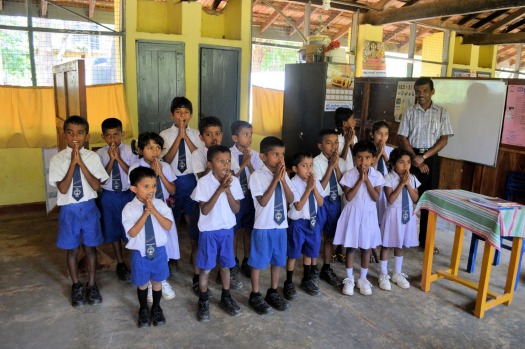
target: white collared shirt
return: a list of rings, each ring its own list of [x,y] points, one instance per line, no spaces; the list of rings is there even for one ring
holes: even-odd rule
[[[284,188],[281,182],[282,190],[283,213],[281,213],[285,218],[283,222],[279,225],[274,221],[274,211],[275,191],[272,195],[266,206],[264,207],[260,205],[257,196],[262,196],[269,187],[274,177],[274,175],[264,164],[263,167],[250,175],[249,185],[254,203],[255,209],[255,219],[254,228],[261,229],[288,228],[288,224],[286,219],[287,215],[287,203]],[[298,201],[298,195],[294,190],[290,179],[286,173],[285,176],[285,180],[294,195],[294,202]]]
[[[295,203],[290,204],[289,207],[288,217],[293,220],[304,219],[311,219],[308,199],[305,204],[300,211],[296,210]],[[296,174],[291,180],[294,190],[297,194],[300,200],[306,191],[307,183],[303,180]],[[315,183],[316,187],[322,197],[328,195],[322,187],[320,182],[316,177]],[[314,198],[315,205],[315,209],[317,213],[319,208],[316,200]]]
[[[363,208],[372,208],[376,211],[376,202],[372,200],[368,191],[366,184],[364,182],[361,183],[359,188],[353,199],[348,202],[348,205],[357,206]],[[354,187],[359,179],[360,174],[357,168],[353,168],[345,173],[341,180],[341,184],[350,188]],[[368,177],[373,187],[381,186],[382,187],[385,183],[384,177],[376,170],[371,166],[368,171]]]
[[[323,153],[321,153],[313,159],[313,167],[314,173],[317,179],[321,181],[326,172],[328,168],[329,160]],[[347,170],[345,161],[341,158],[339,158],[338,161],[339,168],[343,176]],[[329,180],[323,191],[328,195],[330,194],[330,183]],[[338,195],[343,195],[343,191],[338,181],[337,185],[338,191]]]
[[[384,176],[385,182],[384,187],[390,187],[394,191],[398,187],[401,180],[399,175],[395,171],[391,171]],[[400,193],[396,199],[393,204],[388,204],[388,207],[402,208],[402,194]],[[418,188],[421,184],[417,178],[412,174],[410,174],[410,183],[413,188]],[[409,202],[410,211],[412,211],[413,203],[410,197]]]
[[[159,134],[164,140],[164,148],[162,152],[162,157],[164,157],[171,147],[178,135],[179,131],[178,127],[171,125],[173,126],[163,131]],[[178,151],[176,154],[170,166],[175,175],[178,176],[194,173],[191,162],[191,152],[186,142],[184,142],[185,146],[186,162],[186,170],[182,173],[177,169],[178,163]],[[199,131],[188,127],[186,129],[186,133],[194,145],[198,148],[204,147],[204,144],[201,140],[199,136]]]
[[[349,170],[355,166],[353,158],[353,155],[351,147],[350,147],[348,151],[346,161],[344,158],[343,160],[345,163],[347,172]],[[339,146],[338,150],[338,154],[341,155],[344,147],[345,141],[344,135],[340,134],[338,136]],[[354,145],[358,142],[358,138],[354,134],[354,138],[353,141]]]
[[[119,146],[120,156],[124,162],[128,165],[128,167],[138,162],[139,162],[139,157],[133,153],[130,146],[122,143]],[[103,166],[106,167],[110,161],[110,157],[108,152],[110,147],[111,146],[107,145],[97,150],[96,154],[97,153],[101,159]],[[120,165],[118,165],[122,184],[122,191],[125,191],[129,189],[129,182],[125,179],[128,177],[128,173],[124,172]],[[104,190],[113,191],[112,180],[112,175],[110,172],[109,176],[109,180],[102,184],[102,187]]]
[[[204,146],[197,149],[191,154],[190,161],[197,180],[199,179],[197,175],[198,174],[205,171],[207,168],[207,156],[208,148]]]
[[[236,144],[230,148],[231,154],[231,167],[235,174],[239,171],[240,167],[239,160],[239,155],[244,155],[241,151],[237,149]],[[260,158],[259,154],[256,150],[250,149],[251,157],[250,162],[255,171],[259,170],[264,164]],[[244,170],[248,183],[251,173],[247,165]]]
[[[165,162],[161,161],[160,163],[162,167],[162,171],[164,175],[169,182],[174,182],[177,178],[173,172],[170,166]],[[131,165],[129,169],[129,174],[134,169],[140,166],[151,168],[151,166],[142,158],[141,158],[138,163]],[[168,191],[164,185],[161,180],[162,191],[163,193],[164,200],[168,199],[169,195],[170,195]],[[129,175],[128,177],[128,185],[129,183]]]
[[[134,199],[125,206],[122,212],[122,221],[127,237],[129,240],[125,247],[131,250],[138,250],[143,258],[145,255],[145,227],[143,226],[139,233],[135,237],[131,237],[128,232],[137,222],[143,214],[144,210],[144,204],[135,197]],[[163,228],[153,214],[150,214],[155,236],[155,242],[157,247],[164,246],[167,242],[167,234],[176,231],[172,210],[161,200],[153,198],[153,204],[158,212],[164,217],[172,222],[172,227],[169,232]]]
[[[373,168],[377,170],[378,165],[379,161],[384,161],[384,169],[383,173],[381,173],[384,177],[389,171],[388,166],[388,162],[384,160],[383,156],[381,156],[381,158],[374,164]],[[385,152],[387,157],[390,158],[390,153],[391,153],[393,149],[391,146],[385,145]]]
[[[226,192],[222,192],[211,211],[206,215],[200,213],[198,224],[199,231],[209,231],[223,229],[229,229],[234,227],[236,223],[236,217],[229,204]],[[210,172],[198,180],[197,185],[191,196],[194,201],[203,202],[209,201],[219,187],[220,183],[213,174],[211,170]],[[244,197],[242,189],[238,178],[233,176],[230,190],[235,200],[242,200]]]
[[[71,162],[72,148],[68,147],[57,154],[53,156],[50,162],[49,175],[49,184],[52,186],[57,187],[57,183],[63,180],[69,169]],[[57,191],[57,205],[60,206],[88,201],[97,198],[97,193],[90,185],[82,172],[80,170],[83,192],[83,197],[77,201],[72,197],[73,181],[70,186],[67,193],[63,194],[59,191]],[[106,181],[109,177],[99,157],[95,152],[82,148],[79,151],[83,163],[84,163],[91,174],[102,182]]]

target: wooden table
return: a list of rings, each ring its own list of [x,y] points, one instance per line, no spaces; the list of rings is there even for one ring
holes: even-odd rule
[[[485,311],[499,304],[511,305],[522,243],[525,233],[525,209],[495,210],[480,206],[470,202],[470,198],[485,197],[482,195],[462,190],[431,190],[424,192],[414,210],[427,209],[429,212],[424,257],[421,289],[426,292],[430,291],[430,284],[442,278],[452,281],[478,291],[474,314],[477,318],[483,318]],[[460,277],[458,273],[464,234],[464,228],[486,239],[479,282],[475,283]],[[435,242],[436,223],[437,215],[456,225],[455,236],[449,269],[432,272],[433,253]],[[514,237],[504,293],[499,294],[488,289],[493,258],[495,248],[500,250],[500,236]]]

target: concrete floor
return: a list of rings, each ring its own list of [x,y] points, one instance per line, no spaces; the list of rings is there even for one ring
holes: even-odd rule
[[[119,284],[113,271],[98,273],[97,280],[104,300],[101,305],[75,309],[69,304],[70,282],[67,275],[65,252],[55,247],[57,222],[39,214],[14,217],[0,217],[0,348],[198,348],[202,347],[225,348],[410,348],[523,348],[523,330],[525,326],[525,282],[523,276],[512,305],[500,306],[487,311],[484,320],[473,316],[475,292],[445,280],[432,284],[431,292],[425,294],[419,287],[423,252],[416,248],[405,252],[404,272],[408,274],[411,288],[404,291],[393,284],[390,293],[377,288],[378,263],[370,266],[369,279],[373,285],[373,295],[368,297],[360,295],[357,290],[354,296],[343,296],[340,291],[321,281],[321,297],[311,297],[298,288],[298,298],[287,312],[263,316],[257,314],[247,306],[250,289],[249,280],[241,276],[245,288],[231,292],[244,311],[240,317],[230,317],[217,306],[221,288],[212,281],[211,322],[203,324],[196,320],[197,298],[191,293],[191,269],[189,263],[188,240],[184,231],[179,232],[182,250],[178,273],[169,279],[177,295],[175,299],[161,302],[167,321],[166,326],[137,329],[136,322],[138,304],[135,286]],[[437,242],[442,254],[435,256],[434,267],[441,268],[449,263],[453,232],[441,221]],[[501,266],[493,268],[491,287],[496,291],[502,291],[510,252],[504,251]],[[479,275],[464,272],[470,236],[467,232],[461,265],[462,273],[475,280]],[[262,272],[262,290],[269,286],[269,270]],[[333,267],[340,278],[345,275],[344,266],[334,262]],[[301,273],[296,271],[295,282],[300,283]],[[476,269],[480,270],[482,248]],[[111,255],[109,245],[101,249]],[[393,257],[388,268],[393,269]],[[282,272],[280,288],[285,276]]]

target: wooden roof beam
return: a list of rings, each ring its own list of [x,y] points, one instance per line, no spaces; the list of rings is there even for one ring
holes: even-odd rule
[[[261,34],[269,28],[277,19],[277,18],[282,15],[277,11],[274,11],[267,19],[265,23],[261,25],[260,32]],[[285,4],[285,6],[280,10],[282,11],[286,10],[290,5],[291,4]]]
[[[43,0],[41,0],[40,15],[42,17],[47,17],[48,3],[47,1]],[[0,1],[1,3],[1,0]]]
[[[525,43],[525,32],[519,32],[521,33],[498,34],[492,34],[494,35],[487,34],[483,34],[464,36],[462,42],[463,44],[486,45],[514,44],[520,44]]]
[[[525,7],[518,9],[508,16],[492,25],[484,30],[485,33],[491,33],[495,32],[509,23],[511,23],[517,20],[523,16],[525,15]]]
[[[4,10],[3,9],[3,2],[4,1],[0,0],[0,11]]]
[[[480,20],[472,25],[471,24],[471,28],[475,28],[475,29],[479,28],[502,15],[508,11],[506,10],[497,10],[499,11],[495,11],[491,14]]]
[[[88,18],[91,19],[93,19],[95,10],[96,2],[96,0],[89,0],[88,14]]]
[[[515,24],[509,25],[506,29],[505,27],[504,33],[509,33],[515,29],[516,29],[524,25],[525,23],[525,18],[524,18],[519,21],[514,23]]]
[[[454,0],[442,0],[430,6],[425,3],[420,3],[410,6],[398,8],[392,8],[381,11],[369,11],[361,17],[361,24],[382,25],[392,23],[412,21],[447,16],[475,13],[520,7],[523,7],[523,0],[464,0],[460,1]]]
[[[447,23],[440,19],[427,19],[429,20],[414,21],[419,25],[432,28],[443,30],[443,29],[448,30],[453,30],[458,33],[467,34],[478,34],[483,32],[481,31],[464,26],[460,26],[452,23]]]
[[[389,7],[395,2],[398,0],[381,0],[371,6],[374,7],[372,8],[379,10],[383,10]]]
[[[349,34],[349,31],[352,26],[351,22],[349,25],[345,26],[338,32],[332,37],[332,41],[334,40],[338,40],[345,35]]]

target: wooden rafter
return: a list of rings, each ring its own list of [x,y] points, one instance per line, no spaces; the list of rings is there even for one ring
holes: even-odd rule
[[[398,35],[410,29],[410,26],[406,26],[406,27],[400,30],[399,29],[401,28],[395,28],[397,29],[393,30],[387,35],[383,37],[383,42],[387,42],[389,41],[397,35]]]
[[[524,6],[523,0],[464,0],[460,1],[456,0],[442,0],[434,2],[431,7],[426,3],[418,3],[414,5],[400,8],[392,8],[381,11],[369,11],[362,16],[361,20],[361,24],[382,25],[392,23],[411,21],[440,17],[454,15],[468,14],[494,10],[515,8]]]
[[[417,24],[420,25],[438,29],[453,30],[459,33],[466,34],[477,34],[481,33],[481,31],[464,26],[460,26],[456,24],[446,22],[440,19],[430,19],[426,20],[416,21]]]
[[[44,18],[47,17],[48,3],[46,0],[41,0],[40,16]]]
[[[93,19],[95,10],[96,2],[96,0],[89,0],[88,17],[89,19]]]
[[[495,32],[509,23],[513,23],[512,22],[517,20],[523,16],[525,15],[525,7],[518,9],[511,14],[499,21],[484,30],[485,33],[491,33]]]
[[[0,11],[4,10],[3,9],[3,2],[4,1],[0,0]]]
[[[457,23],[457,25],[464,25],[470,21],[471,20],[475,18],[478,14],[477,13],[473,13],[463,16]]]
[[[347,35],[349,31],[352,26],[351,23],[349,25],[345,26],[338,32],[334,35],[332,36],[332,40],[338,40],[345,35]]]
[[[278,11],[274,11],[267,19],[265,23],[261,25],[260,32],[261,34],[269,28],[281,15]],[[283,11],[289,8],[290,4],[285,4],[284,7],[281,8],[281,11]]]
[[[389,7],[395,2],[398,0],[381,0],[379,1],[373,5],[372,4],[373,8],[374,8],[378,10],[383,10]]]
[[[497,18],[507,12],[507,10],[497,10],[499,11],[495,11],[484,18],[480,20],[472,25],[471,24],[471,28],[475,28],[475,29],[479,28]]]
[[[524,18],[519,21],[514,23],[514,24],[509,25],[504,31],[506,33],[512,32],[513,30],[518,28],[524,25],[525,23],[525,18]]]
[[[291,29],[288,35],[291,36],[297,31],[296,28],[301,28],[304,24],[304,11],[302,14],[297,20],[293,21],[295,27],[291,27]]]
[[[483,34],[464,36],[463,39],[463,44],[488,45],[510,44],[525,43],[525,32],[519,32],[521,33],[497,34],[492,35],[488,34]]]

